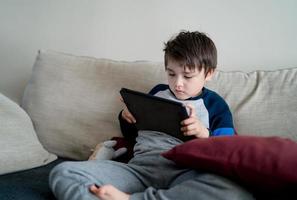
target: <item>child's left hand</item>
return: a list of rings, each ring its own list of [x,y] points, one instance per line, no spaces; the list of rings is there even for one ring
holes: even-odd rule
[[[209,133],[208,129],[204,126],[198,118],[197,119],[196,112],[194,106],[190,104],[186,104],[186,107],[189,109],[190,113],[189,118],[186,119],[181,122],[182,127],[181,130],[185,136],[194,136],[198,138],[207,138],[209,137]]]

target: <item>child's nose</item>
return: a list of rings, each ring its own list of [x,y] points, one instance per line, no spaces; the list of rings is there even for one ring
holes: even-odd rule
[[[181,78],[177,78],[176,81],[176,87],[179,88],[183,86],[183,80]]]

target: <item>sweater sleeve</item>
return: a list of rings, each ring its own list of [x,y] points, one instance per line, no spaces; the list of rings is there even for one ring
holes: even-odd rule
[[[232,114],[227,103],[226,103],[224,99],[214,92],[208,90],[208,97],[206,101],[206,106],[208,109],[210,121],[209,126],[210,136],[211,136],[234,135],[235,133],[233,122]]]

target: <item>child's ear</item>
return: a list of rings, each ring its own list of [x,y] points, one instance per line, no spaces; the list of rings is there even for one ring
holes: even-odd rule
[[[205,80],[208,81],[210,81],[214,75],[215,74],[215,70],[210,70],[206,75],[206,76]]]

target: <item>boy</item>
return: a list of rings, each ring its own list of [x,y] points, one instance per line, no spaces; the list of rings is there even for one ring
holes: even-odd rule
[[[146,130],[137,130],[133,124],[137,121],[125,106],[119,117],[121,127],[124,137],[136,143],[134,147],[134,157],[126,164],[108,160],[80,162],[65,162],[54,168],[50,175],[50,186],[58,199],[75,199],[128,200],[147,199],[145,200],[164,199],[232,199],[253,199],[252,195],[231,181],[216,175],[179,167],[173,162],[164,158],[160,154],[183,142],[164,133]],[[225,101],[215,93],[205,88],[204,84],[213,76],[217,62],[217,54],[215,45],[205,34],[198,32],[180,32],[176,37],[168,41],[165,45],[165,69],[168,80],[168,85],[158,85],[151,90],[150,94],[170,99],[184,103],[189,111],[189,118],[181,122],[183,135],[199,138],[206,138],[211,136],[228,135],[233,135],[234,131],[231,113]]]

